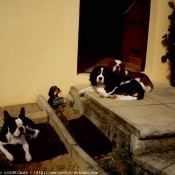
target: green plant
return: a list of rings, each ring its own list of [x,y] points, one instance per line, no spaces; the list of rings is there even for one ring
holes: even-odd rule
[[[76,103],[74,101],[70,101],[69,104],[70,107],[74,107],[74,103]]]
[[[105,171],[110,175],[139,175],[143,173],[141,172],[137,172],[137,166],[132,160],[130,156],[126,153],[121,151],[113,150],[114,151],[105,156],[97,160],[96,160]]]
[[[169,78],[170,80],[170,84],[173,86],[175,86],[175,6],[173,2],[170,2],[168,3],[170,7],[171,8],[173,9],[172,14],[168,16],[168,18],[170,21],[170,25],[168,29],[168,33],[163,36],[162,39],[163,37],[162,43],[164,47],[165,45],[167,52],[164,54],[166,55],[163,55],[161,59],[164,64],[167,60],[169,60],[170,66],[170,74]]]

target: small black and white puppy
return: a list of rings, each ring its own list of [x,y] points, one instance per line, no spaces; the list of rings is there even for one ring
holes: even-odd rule
[[[32,136],[32,138],[36,138],[39,132],[34,123],[34,122],[25,116],[25,110],[22,106],[20,113],[18,117],[11,117],[9,113],[5,110],[4,113],[4,122],[0,136],[0,149],[6,156],[10,161],[13,161],[14,158],[13,157],[4,147],[4,145],[11,144],[15,145],[16,144],[22,144],[23,148],[25,152],[25,158],[27,162],[31,161],[32,158],[29,151],[29,146],[26,140],[25,133],[26,135],[26,130],[32,131],[34,133]]]
[[[83,95],[86,91],[97,91],[100,95],[100,97],[113,98],[114,98],[117,100],[138,100],[143,99],[144,95],[144,91],[141,85],[138,81],[135,80],[120,74],[116,74],[111,71],[111,70],[104,66],[98,66],[97,68],[96,66],[90,74],[90,78],[91,86],[79,91],[79,95]]]

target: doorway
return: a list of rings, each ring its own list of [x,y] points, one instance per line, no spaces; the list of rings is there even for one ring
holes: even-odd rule
[[[148,31],[150,12],[150,0],[135,0],[129,7],[125,12],[124,23],[124,30],[122,48],[122,61],[126,62],[126,66],[134,70],[139,72],[144,71],[146,58],[147,44],[148,35]]]
[[[126,50],[124,46],[128,39],[124,35],[128,34],[126,27],[126,16],[125,12],[130,8],[135,1],[151,1],[149,0],[91,0],[80,0],[80,10],[79,29],[78,52],[78,60],[77,73],[91,72],[93,67],[100,65],[106,66],[110,60],[117,59],[123,60],[123,56],[125,53],[124,61],[129,62],[129,59],[126,59]]]

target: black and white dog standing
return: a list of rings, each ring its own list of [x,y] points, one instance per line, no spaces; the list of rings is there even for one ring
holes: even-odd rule
[[[6,111],[4,111],[4,123],[0,136],[0,149],[6,156],[10,161],[13,161],[14,158],[13,157],[4,147],[4,145],[11,144],[15,145],[16,144],[22,144],[23,148],[25,152],[25,158],[27,162],[31,161],[32,158],[29,151],[29,146],[25,138],[26,130],[33,131],[34,133],[32,136],[32,138],[36,138],[40,130],[36,129],[34,122],[25,116],[25,110],[22,106],[20,113],[18,117],[11,117],[9,113]]]
[[[120,74],[116,74],[111,71],[111,70],[104,66],[98,66],[97,68],[96,66],[90,74],[90,78],[91,86],[88,87],[79,91],[78,93],[81,95],[82,95],[87,91],[95,91],[99,93],[100,95],[100,97],[112,98],[118,100],[138,100],[143,99],[144,95],[144,91],[140,83],[137,81],[128,77],[124,76]]]

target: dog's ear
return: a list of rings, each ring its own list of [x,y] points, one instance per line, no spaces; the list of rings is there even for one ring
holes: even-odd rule
[[[113,68],[116,64],[115,60],[111,61],[110,61],[107,67],[109,69],[113,72]]]
[[[107,67],[108,69],[112,70],[114,65],[115,65],[113,60],[112,62],[111,60],[111,63],[110,61]]]
[[[5,109],[4,111],[4,121],[8,121],[11,117],[7,111]]]
[[[90,78],[89,79],[91,83],[92,86],[96,86],[97,85],[96,80],[97,72],[97,68],[94,68],[90,74]]]
[[[53,89],[53,85],[52,88],[51,86],[48,93],[48,97],[49,95],[50,97],[53,96],[53,91],[52,93]]]
[[[113,74],[113,71],[107,67],[104,67],[104,71],[103,69],[105,77],[109,77],[109,75]]]
[[[25,111],[24,107],[22,107],[20,112],[19,117],[25,117]]]
[[[54,90],[57,88],[60,90],[57,86],[53,86],[51,87],[50,87],[48,95],[51,97],[54,97]]]

